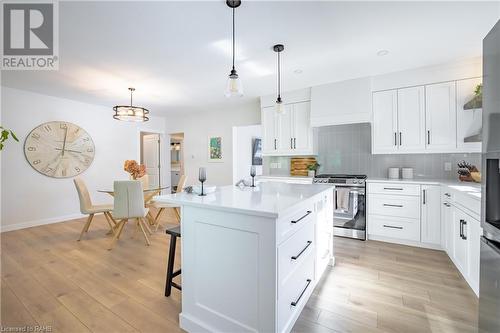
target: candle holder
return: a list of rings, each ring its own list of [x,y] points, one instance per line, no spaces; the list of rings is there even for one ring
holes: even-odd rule
[[[201,183],[201,194],[200,192],[199,196],[205,196],[207,195],[204,193],[204,182],[205,182],[207,177],[206,172],[206,168],[201,167],[199,170],[199,180]]]
[[[249,187],[256,187],[255,184],[256,168],[253,164],[250,169],[250,175],[252,178],[252,185]]]

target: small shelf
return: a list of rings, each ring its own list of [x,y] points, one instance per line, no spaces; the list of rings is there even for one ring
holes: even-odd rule
[[[465,109],[463,110],[471,110],[482,109],[482,96],[475,96],[475,97],[465,104],[463,108]]]

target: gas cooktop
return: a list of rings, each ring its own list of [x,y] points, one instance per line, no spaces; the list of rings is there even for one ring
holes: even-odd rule
[[[340,174],[319,174],[321,175],[316,175],[315,178],[338,178],[355,179],[365,179],[368,177],[365,175],[358,175]]]
[[[313,178],[313,183],[319,184],[326,183],[333,184],[341,186],[354,186],[358,187],[365,186],[365,179],[368,177],[365,175],[359,175],[337,174],[320,174]]]

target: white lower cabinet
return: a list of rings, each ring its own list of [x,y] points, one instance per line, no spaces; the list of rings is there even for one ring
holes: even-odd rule
[[[437,185],[422,185],[422,193],[421,216],[421,242],[440,246],[441,240],[441,207],[440,202],[441,190],[441,186]]]

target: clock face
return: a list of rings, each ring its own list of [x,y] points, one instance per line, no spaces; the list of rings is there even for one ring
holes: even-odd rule
[[[68,122],[54,121],[39,125],[30,132],[25,141],[24,148],[26,159],[35,170],[47,176],[57,178],[62,178],[73,177],[85,171],[91,164],[94,158],[95,152],[95,147],[92,139],[88,133],[77,125]]]

